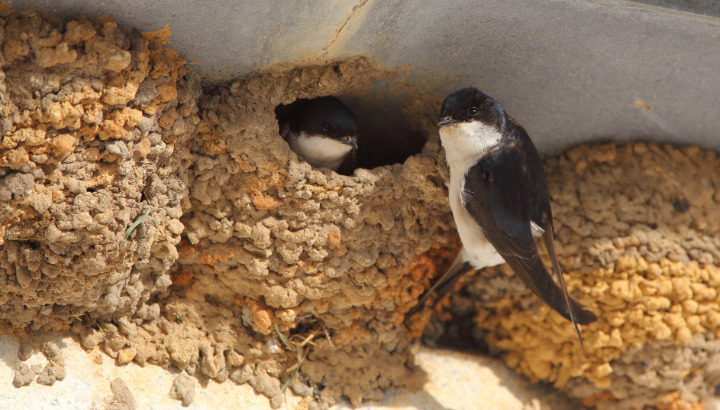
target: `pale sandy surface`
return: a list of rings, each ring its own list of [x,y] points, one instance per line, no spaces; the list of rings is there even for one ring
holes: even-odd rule
[[[85,352],[71,337],[56,341],[65,358],[67,377],[51,386],[44,386],[34,382],[25,387],[17,388],[12,386],[14,372],[21,362],[17,358],[18,342],[7,336],[0,336],[0,401],[0,408],[53,409],[104,409],[113,397],[109,383],[119,376],[132,392],[138,409],[168,409],[181,408],[180,402],[169,398],[169,392],[176,373],[152,365],[141,367],[133,363],[117,367],[112,359],[99,351]],[[544,393],[517,376],[496,360],[448,351],[430,349],[418,346],[414,349],[417,362],[428,374],[429,381],[421,392],[392,392],[380,403],[364,404],[361,409],[474,409],[481,403],[484,409],[521,409],[528,400]],[[255,394],[249,385],[237,385],[229,381],[221,384],[210,381],[203,387],[194,379],[196,384],[195,397],[189,409],[226,408],[269,409],[268,398]],[[301,399],[287,393],[285,408],[306,408]],[[35,353],[26,363],[43,365],[48,362],[41,353]],[[341,404],[338,408],[350,408]]]

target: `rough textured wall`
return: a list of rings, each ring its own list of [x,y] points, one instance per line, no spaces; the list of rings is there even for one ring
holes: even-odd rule
[[[467,314],[467,310],[478,309],[475,323],[485,331],[482,337],[493,351],[502,352],[508,364],[533,380],[549,381],[590,405],[600,408],[640,408],[645,405],[680,406],[699,402],[712,393],[720,380],[720,302],[717,289],[720,285],[720,168],[719,155],[690,146],[681,148],[639,143],[626,145],[579,146],[545,162],[554,213],[560,261],[567,271],[566,278],[570,292],[598,313],[598,322],[582,328],[587,356],[583,356],[571,325],[529,294],[507,267],[486,269],[467,285],[467,293],[456,298],[451,305],[455,315]]]
[[[171,282],[168,270],[179,256],[175,247],[182,231],[180,199],[188,193],[178,174],[180,150],[198,119],[195,104],[200,92],[199,78],[186,72],[183,61],[177,54],[126,29],[120,29],[110,18],[82,19],[66,22],[29,13],[9,14],[0,20],[2,51],[0,81],[0,246],[0,317],[13,327],[49,330],[66,329],[73,318],[107,318],[137,314],[143,318],[157,317],[159,307],[148,302],[154,295],[166,291]],[[125,230],[146,211],[145,221],[124,241]]]
[[[436,170],[437,142],[428,144],[425,153],[409,158],[405,163],[358,171],[352,176],[342,176],[328,170],[314,169],[296,156],[279,136],[273,109],[279,104],[327,94],[341,96],[391,74],[359,58],[332,64],[285,69],[279,68],[208,92],[202,103],[202,119],[191,150],[196,157],[188,172],[190,193],[185,205],[184,222],[189,243],[182,245],[179,263],[185,289],[182,298],[173,299],[201,313],[223,306],[240,337],[232,343],[244,359],[245,374],[287,376],[284,370],[298,362],[295,352],[279,352],[286,349],[278,339],[277,331],[301,340],[313,335],[315,344],[306,346],[307,356],[300,368],[300,378],[326,386],[322,393],[335,400],[343,394],[357,404],[362,397],[381,397],[382,391],[391,386],[404,386],[412,381],[411,360],[406,350],[408,342],[400,325],[403,314],[428,282],[420,280],[430,272],[413,272],[407,267],[413,258],[447,244],[453,228],[445,197],[444,182]],[[428,126],[422,110],[415,110],[410,118],[421,127]],[[219,342],[214,346],[216,354],[232,348]]]

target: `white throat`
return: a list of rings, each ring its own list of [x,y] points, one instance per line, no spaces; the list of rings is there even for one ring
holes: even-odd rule
[[[480,121],[473,121],[444,126],[439,129],[439,132],[446,155],[446,159],[451,171],[451,176],[464,177],[465,172],[483,155],[491,148],[497,145],[500,141],[502,136],[496,128],[488,126]]]
[[[315,167],[324,167],[335,171],[339,168],[347,154],[352,150],[351,146],[342,143],[331,138],[303,133],[297,135],[291,135],[288,141],[291,149],[300,155],[309,163]]]
[[[498,265],[505,262],[478,227],[477,223],[464,207],[468,194],[464,189],[466,173],[487,151],[498,144],[502,137],[497,130],[478,121],[467,123],[460,123],[441,127],[439,131],[447,162],[450,169],[449,202],[463,246],[463,250],[458,258],[462,258],[476,268]]]

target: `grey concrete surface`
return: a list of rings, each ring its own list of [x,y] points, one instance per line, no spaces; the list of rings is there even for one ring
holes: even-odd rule
[[[637,2],[664,7],[676,10],[699,14],[707,15],[716,17],[720,17],[720,3],[716,0],[636,0]]]
[[[442,97],[460,86],[476,85],[500,100],[517,120],[524,124],[542,151],[547,152],[585,141],[642,139],[683,144],[691,143],[718,150],[720,146],[718,106],[720,102],[720,19],[659,7],[668,4],[657,0],[641,3],[611,0],[482,0],[416,2],[407,0],[305,1],[300,2],[223,0],[209,2],[194,0],[105,0],[30,0],[13,3],[16,9],[31,8],[73,16],[106,14],[141,31],[157,30],[168,23],[173,31],[172,44],[201,74],[216,79],[239,77],[273,63],[326,59],[363,54],[389,67],[404,65],[411,70],[404,80],[418,91]],[[687,0],[680,9],[712,13],[700,0]],[[411,94],[387,98],[410,98]]]

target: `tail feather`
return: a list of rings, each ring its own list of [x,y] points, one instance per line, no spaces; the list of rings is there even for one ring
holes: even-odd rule
[[[580,324],[588,324],[597,320],[595,314],[583,306],[582,304],[571,297],[566,297],[566,293],[563,288],[555,281],[545,267],[540,258],[536,257],[530,260],[524,260],[517,258],[506,257],[506,261],[515,273],[541,300],[568,320],[573,322],[573,315],[576,322]],[[569,307],[572,306],[572,315]]]
[[[587,324],[597,320],[597,316],[592,312],[584,308],[576,301],[570,298],[559,263],[555,249],[552,228],[550,232],[546,232],[543,236],[544,241],[562,290],[569,315],[574,327],[583,352],[585,352],[584,344],[578,325],[578,319],[576,316],[575,305],[579,308],[577,312],[581,314],[580,323]]]

